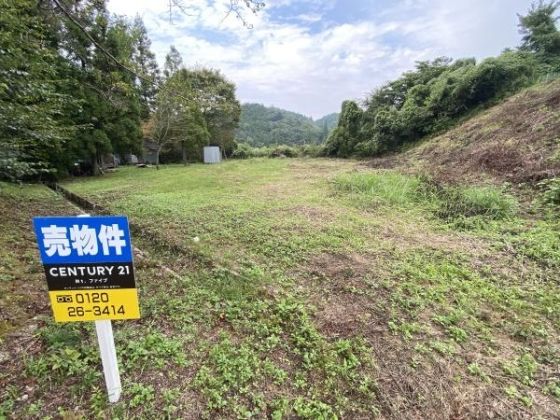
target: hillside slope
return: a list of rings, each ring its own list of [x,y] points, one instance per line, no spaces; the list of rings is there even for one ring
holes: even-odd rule
[[[316,121],[304,115],[274,107],[267,107],[260,104],[248,103],[243,105],[238,129],[236,133],[236,140],[258,147],[280,144],[290,145],[319,144],[326,139],[330,130],[335,126],[338,119],[338,114],[330,114]]]
[[[323,129],[326,128],[329,132],[337,126],[340,114],[338,113],[332,113],[327,115],[326,115],[321,118],[317,120],[315,120],[315,124],[319,127]]]
[[[445,133],[422,142],[401,154],[388,156],[373,160],[370,164],[375,167],[386,167],[399,166],[408,168],[415,172],[429,172],[441,180],[452,182],[470,180],[474,181],[489,180],[501,182],[505,181],[517,183],[532,182],[554,177],[560,175],[560,82],[556,81],[530,88],[479,114]]]

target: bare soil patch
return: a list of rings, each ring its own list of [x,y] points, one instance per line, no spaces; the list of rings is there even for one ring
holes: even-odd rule
[[[508,336],[496,337],[497,347],[505,349],[494,356],[485,354],[485,349],[472,342],[453,357],[442,356],[436,352],[418,353],[416,346],[424,341],[415,338],[407,340],[392,332],[388,326],[391,319],[390,296],[392,291],[384,285],[390,275],[387,264],[391,255],[380,252],[371,255],[353,254],[323,254],[313,257],[297,275],[311,305],[316,308],[314,312],[314,321],[321,333],[331,340],[359,338],[364,339],[372,349],[378,372],[377,382],[378,396],[382,418],[440,419],[483,418],[532,418],[533,411],[522,408],[511,400],[505,397],[500,383],[482,381],[469,375],[466,371],[468,364],[479,362],[488,370],[492,366],[500,366],[502,358],[507,358],[507,350],[515,345]],[[493,255],[482,243],[471,244],[473,253],[482,252],[477,258],[473,258],[472,264],[490,267],[502,276],[507,276],[508,264],[514,262],[505,254]],[[461,245],[457,239],[446,238],[437,243],[432,240],[424,240],[424,245],[446,248],[451,245],[454,251],[458,251]],[[542,413],[552,414],[548,401],[538,401]],[[429,334],[433,339],[446,337],[436,329]],[[519,264],[512,264],[510,270],[520,269]],[[493,323],[499,324],[500,318],[494,318]],[[422,247],[420,242],[412,245]]]

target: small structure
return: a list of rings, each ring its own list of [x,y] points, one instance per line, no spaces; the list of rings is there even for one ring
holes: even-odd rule
[[[101,158],[100,165],[103,170],[117,168],[121,162],[120,157],[116,154],[111,153],[108,153],[101,155]]]
[[[138,158],[136,155],[132,154],[125,154],[124,157],[124,162],[125,160],[126,164],[130,164],[134,165],[138,164]]]
[[[152,164],[156,164],[157,158],[157,152],[159,147],[158,144],[147,138],[145,138],[143,142],[143,159],[144,163]]]
[[[220,148],[217,146],[206,146],[208,147],[204,147],[204,153],[203,151],[204,159],[204,163],[212,164],[215,163],[220,163],[221,161],[221,155]]]

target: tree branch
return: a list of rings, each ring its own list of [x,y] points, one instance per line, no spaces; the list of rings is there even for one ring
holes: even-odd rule
[[[127,66],[122,63],[116,58],[108,51],[95,39],[88,32],[72,15],[60,2],[59,0],[53,0],[54,3],[71,22],[99,49],[118,66],[127,71],[138,78],[155,86],[158,84],[153,80],[136,72],[136,71]]]

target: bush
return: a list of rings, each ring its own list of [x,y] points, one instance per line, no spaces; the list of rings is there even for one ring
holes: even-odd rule
[[[291,158],[300,156],[299,155],[299,151],[294,147],[282,145],[281,146],[277,146],[271,149],[268,155],[268,157],[275,158],[282,157],[286,157]]]
[[[249,145],[242,143],[238,143],[240,144],[237,144],[235,149],[232,154],[231,157],[235,159],[246,159],[250,157],[252,157],[252,149]]]
[[[287,157],[285,158],[306,157],[319,157],[325,155],[323,145],[312,145],[294,146],[280,145],[272,147],[253,147],[245,143],[238,143],[236,148],[232,154],[231,157],[235,159],[242,159],[266,157],[272,158]]]
[[[540,200],[545,207],[548,207],[556,210],[560,210],[560,178],[555,178],[540,182],[538,185],[543,191]]]
[[[301,156],[310,157],[321,157],[326,155],[324,146],[322,145],[305,145],[299,147]]]
[[[439,58],[432,61],[418,62],[416,70],[404,73],[400,78],[383,86],[372,93],[365,101],[365,110],[352,100],[343,103],[338,126],[333,130],[326,143],[327,154],[331,156],[347,157],[354,155],[374,155],[393,150],[397,150],[406,144],[414,142],[427,135],[434,134],[449,127],[463,117],[481,107],[487,106],[534,83],[538,69],[538,64],[533,55],[525,52],[504,51],[500,56],[487,59],[477,64],[474,59],[465,59],[453,61],[447,58]]]

